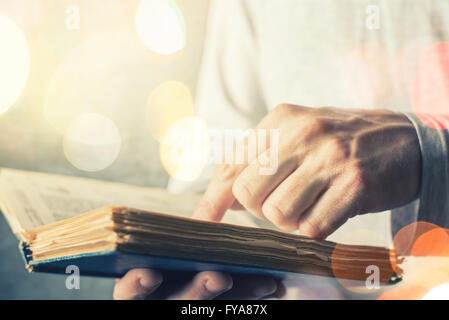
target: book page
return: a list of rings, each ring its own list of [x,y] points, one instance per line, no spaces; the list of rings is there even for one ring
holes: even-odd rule
[[[181,216],[190,217],[200,196],[196,194],[172,194],[164,189],[141,187],[130,185],[83,178],[1,168],[0,173],[0,208],[10,224],[12,231],[20,237],[28,230],[64,219],[72,217],[91,210],[106,206],[125,206],[133,208]]]

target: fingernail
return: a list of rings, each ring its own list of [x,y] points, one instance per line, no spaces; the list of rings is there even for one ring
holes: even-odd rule
[[[205,288],[208,289],[206,290],[212,293],[225,292],[231,289],[233,285],[233,284],[232,280],[225,283],[218,283],[212,280],[207,280],[205,284]]]
[[[203,209],[205,208],[196,208],[192,216],[192,218],[199,220],[207,220],[207,216],[206,212],[208,212]]]
[[[205,220],[207,221],[214,220],[215,214],[217,209],[212,206],[206,195],[204,195],[202,199],[199,202],[193,213],[192,218],[194,218],[200,220]]]
[[[139,280],[139,284],[142,289],[146,290],[150,290],[158,286],[162,283],[162,278],[159,274],[155,273],[154,274],[152,277],[140,277]]]

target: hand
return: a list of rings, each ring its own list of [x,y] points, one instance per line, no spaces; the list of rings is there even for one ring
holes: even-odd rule
[[[113,294],[113,299],[148,299],[205,300],[217,298],[224,299],[260,299],[269,296],[281,297],[285,293],[285,289],[282,284],[267,276],[247,276],[237,275],[232,277],[226,273],[216,272],[201,272],[196,274],[192,273],[175,271],[171,272],[146,269],[132,269],[123,277],[116,281]]]
[[[330,108],[311,108],[284,104],[277,107],[260,122],[256,129],[279,129],[279,142],[277,150],[267,144],[267,150],[258,150],[257,153],[278,151],[278,170],[272,175],[260,175],[260,161],[249,161],[245,164],[226,164],[218,167],[202,199],[195,210],[194,217],[201,219],[220,221],[228,208],[243,207],[259,218],[267,219],[280,228],[288,231],[299,230],[300,234],[315,238],[325,238],[334,231],[348,219],[358,214],[381,211],[401,206],[415,199],[418,193],[420,181],[420,152],[418,139],[414,127],[404,114],[383,110],[358,110]]]

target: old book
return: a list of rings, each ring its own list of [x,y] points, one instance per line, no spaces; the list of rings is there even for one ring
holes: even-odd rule
[[[312,239],[267,228],[247,227],[245,221],[231,218],[248,217],[240,212],[230,212],[227,216],[239,224],[205,222],[189,218],[200,196],[193,194],[171,194],[162,189],[141,187],[89,179],[15,170],[3,168],[0,173],[0,199],[1,209],[13,231],[18,237],[27,269],[33,271],[64,273],[68,265],[77,265],[82,275],[119,277],[132,268],[144,267],[168,270],[198,271],[219,270],[235,273],[261,273],[283,278],[295,277],[300,274],[335,277],[353,280],[366,280],[368,267],[375,266],[380,272],[380,281],[386,283],[395,280],[398,276],[393,250],[380,247],[336,244],[332,242]]]

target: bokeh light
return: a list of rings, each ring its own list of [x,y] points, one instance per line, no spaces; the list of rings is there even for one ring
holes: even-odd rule
[[[396,254],[391,256],[391,263],[396,272],[402,275],[402,277],[407,277],[406,273],[411,272],[407,268],[407,264],[403,263],[405,259],[410,259],[411,256],[440,256],[436,253],[440,248],[437,243],[434,243],[433,240],[441,239],[441,228],[434,224],[421,221],[417,221],[403,227],[396,233],[393,239],[393,247]],[[441,243],[442,247],[446,246],[445,243]],[[447,233],[444,230],[443,233]]]
[[[361,100],[365,106],[372,107],[384,103],[391,93],[388,83],[389,76],[388,59],[381,48],[373,44],[367,43],[362,43],[355,48],[341,54],[339,61],[339,72],[345,76],[338,85],[350,100],[348,102],[351,106],[360,107]]]
[[[436,129],[446,129],[449,125],[449,42],[439,42],[429,47],[424,53],[422,57],[417,71],[413,81],[410,96],[410,103],[414,112],[420,119],[424,123],[430,127]]]
[[[153,89],[149,96],[147,106],[147,114],[151,133],[156,140],[161,141],[164,134],[173,123],[180,119],[193,116],[194,111],[193,100],[192,96],[188,87],[181,82],[175,81],[167,81],[159,85]]]
[[[11,107],[17,100],[21,94],[26,84],[29,73],[30,65],[30,59],[27,41],[22,31],[7,17],[0,13],[0,44],[1,42],[0,56],[0,114],[3,113]]]
[[[382,293],[378,298],[382,300],[401,299],[401,300],[408,299],[421,299],[431,292],[434,289],[441,285],[449,282],[449,259],[445,257],[409,257],[402,263],[404,271],[403,280]]]
[[[412,256],[419,256],[442,257],[449,257],[449,234],[447,229],[441,228],[438,227],[428,231],[419,236],[416,240],[412,247],[410,254]]]
[[[152,73],[141,66],[144,55],[139,54],[140,44],[132,39],[130,33],[126,32],[120,35],[112,33],[94,32],[86,37],[64,57],[52,74],[45,93],[44,108],[44,115],[46,122],[59,132],[63,134],[72,120],[83,113],[98,113],[108,116],[116,114],[118,110],[125,110],[144,105],[147,93],[135,83],[144,83]],[[122,118],[115,121],[122,121],[130,112],[122,112]]]
[[[405,226],[398,231],[394,237],[393,242],[393,246],[397,254],[404,257],[410,256],[421,257],[449,257],[449,230],[428,222],[418,221]]]
[[[449,230],[427,222],[419,221],[410,224],[404,227],[397,232],[393,240],[394,250],[399,257],[396,269],[400,269],[403,281],[398,285],[380,295],[379,299],[421,299],[439,286],[449,281]],[[435,293],[441,294],[440,288]]]
[[[160,145],[160,155],[163,166],[166,170],[173,178],[184,181],[192,181],[199,177],[206,163],[209,152],[209,138],[206,125],[202,120],[196,117],[187,117],[177,121],[170,126],[163,138]]]
[[[445,283],[438,286],[432,289],[428,292],[426,293],[422,299],[423,300],[449,300],[449,283]]]
[[[135,21],[136,23],[136,30],[140,40],[144,43],[147,48],[156,53],[163,55],[173,54],[181,50],[185,47],[186,39],[185,25],[182,13],[175,1],[176,0],[142,0],[137,9]]]
[[[74,166],[81,170],[92,172],[98,171],[106,168],[114,162],[120,152],[121,144],[121,137],[118,129],[112,120],[102,115],[94,113],[88,113],[75,118],[68,127],[64,135],[63,142],[64,153],[68,161]]]

